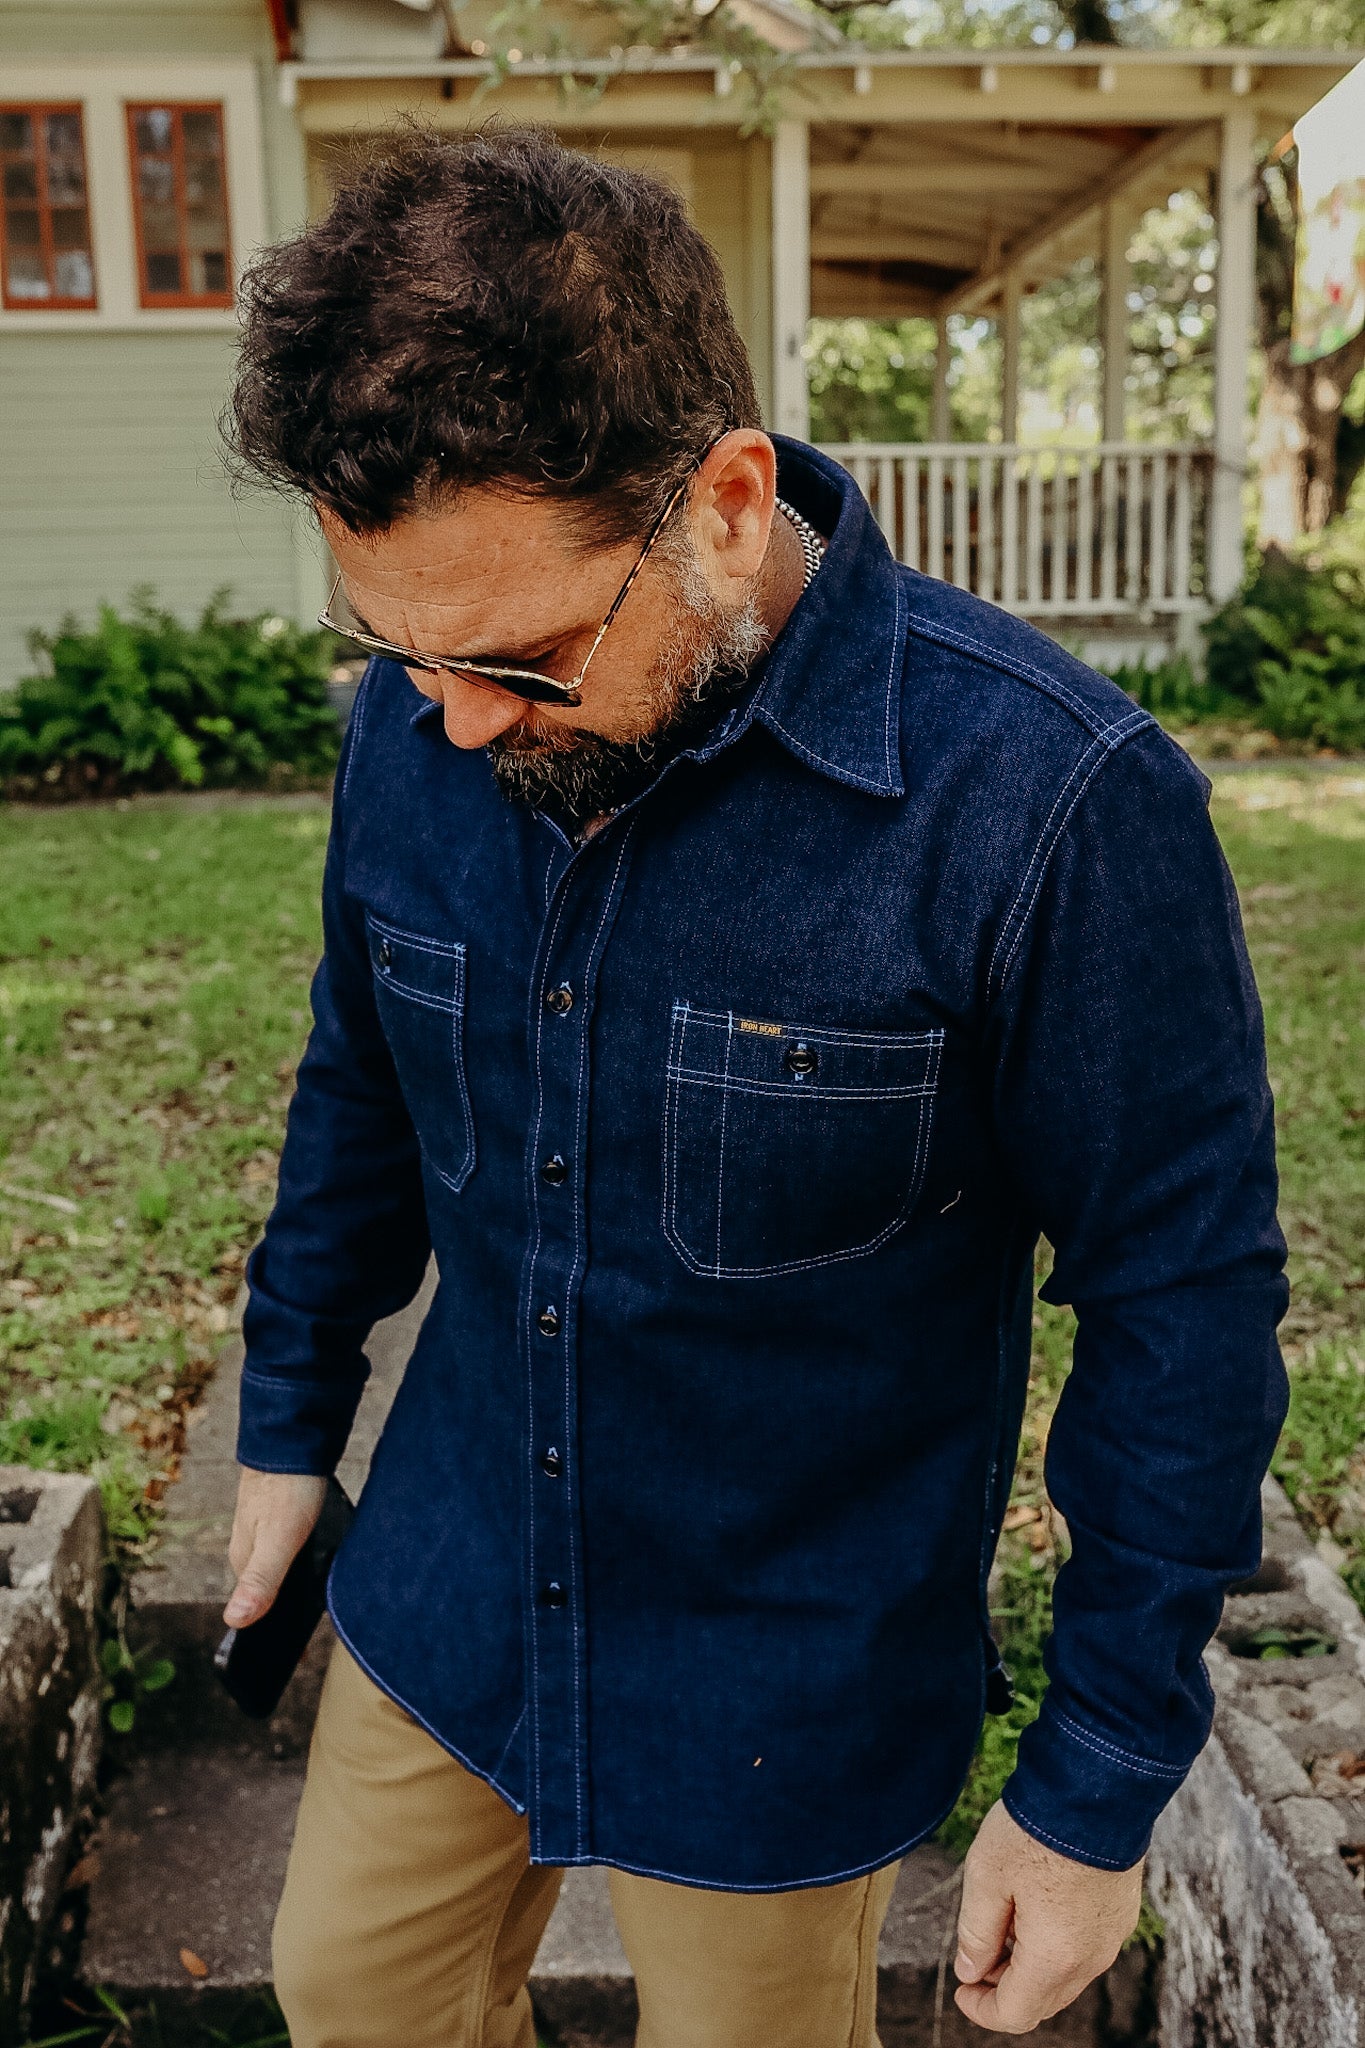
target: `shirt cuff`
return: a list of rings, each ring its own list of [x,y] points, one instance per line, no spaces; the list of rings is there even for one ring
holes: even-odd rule
[[[1002,1794],[1002,1802],[1016,1823],[1047,1846],[1076,1861],[1107,1870],[1128,1870],[1146,1854],[1156,1819],[1182,1783],[1190,1766],[1156,1761],[1131,1753],[1082,1726],[1046,1697],[1039,1715],[1021,1734],[1017,1765]]]
[[[328,1477],[334,1472],[350,1435],[365,1379],[341,1382],[270,1376],[245,1368],[241,1376],[236,1456],[240,1464],[261,1471]]]

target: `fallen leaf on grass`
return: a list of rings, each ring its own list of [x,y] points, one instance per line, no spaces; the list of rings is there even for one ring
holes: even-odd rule
[[[179,1951],[179,1959],[186,1972],[195,1979],[202,1979],[208,1976],[208,1965],[197,1953],[183,1946]]]
[[[1007,1508],[1003,1520],[1003,1528],[1008,1531],[1039,1522],[1042,1518],[1042,1511],[1038,1507],[1020,1503],[1016,1503]]]

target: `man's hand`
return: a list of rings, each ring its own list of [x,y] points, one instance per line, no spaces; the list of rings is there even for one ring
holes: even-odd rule
[[[1112,1872],[1086,1865],[1052,1850],[1021,1828],[998,1801],[985,1817],[965,1861],[955,1972],[960,1982],[954,1996],[961,2011],[979,2027],[1010,2034],[1025,2034],[1065,2007],[1113,1961],[1138,1919],[1142,1893],[1142,1861],[1126,1871]]]
[[[244,1627],[258,1620],[271,1606],[288,1569],[318,1520],[326,1492],[326,1478],[303,1475],[270,1473],[242,1467],[228,1556],[237,1583],[222,1616],[228,1626]]]

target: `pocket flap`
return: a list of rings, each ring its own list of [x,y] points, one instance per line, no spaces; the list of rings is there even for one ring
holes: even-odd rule
[[[943,1030],[908,1033],[865,1032],[793,1024],[728,1012],[711,1012],[681,1002],[674,1007],[672,1080],[736,1090],[852,1100],[899,1099],[932,1093],[944,1037]]]
[[[377,985],[389,987],[410,1000],[446,1011],[457,1011],[463,1008],[465,947],[461,944],[440,942],[424,935],[408,933],[365,914],[371,964]]]

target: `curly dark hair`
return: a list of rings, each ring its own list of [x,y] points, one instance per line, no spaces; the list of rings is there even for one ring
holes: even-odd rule
[[[566,149],[546,130],[490,125],[451,140],[411,127],[389,138],[316,223],[260,255],[242,282],[244,327],[235,385],[223,418],[224,435],[238,470],[308,496],[358,534],[383,531],[410,511],[451,501],[466,486],[485,482],[582,501],[584,526],[593,540],[640,536],[670,492],[722,431],[761,423],[748,357],[727,302],[719,262],[669,185]]]

